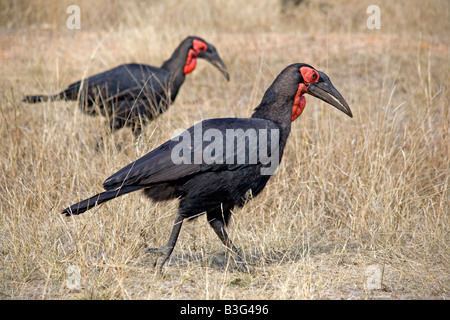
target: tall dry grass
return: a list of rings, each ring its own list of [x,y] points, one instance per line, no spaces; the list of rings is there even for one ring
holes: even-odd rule
[[[366,29],[368,1],[306,1],[291,13],[281,15],[278,1],[104,1],[98,2],[78,1],[82,13],[81,30],[66,30],[68,2],[42,1],[1,1],[0,6],[0,140],[0,296],[4,299],[135,299],[328,299],[332,298],[447,299],[449,290],[449,97],[449,2],[434,0],[425,7],[421,1],[381,1],[381,30]],[[104,178],[173,136],[174,131],[206,118],[232,116],[248,117],[268,86],[287,64],[304,61],[326,72],[349,103],[355,116],[352,120],[310,96],[303,116],[295,121],[282,164],[261,195],[234,213],[230,234],[255,272],[250,275],[238,273],[231,267],[220,242],[202,217],[184,225],[172,258],[163,277],[156,276],[142,245],[160,246],[166,243],[178,203],[151,203],[138,193],[127,195],[77,217],[65,219],[57,212],[76,201],[100,191]],[[77,79],[131,61],[159,65],[180,41],[188,34],[197,34],[215,45],[228,66],[233,80],[227,84],[216,70],[201,60],[180,91],[178,99],[168,112],[149,125],[141,142],[134,142],[128,129],[108,135],[104,119],[84,116],[72,102],[53,102],[31,105],[21,103],[22,94],[56,92]],[[374,264],[383,270],[382,290],[368,291],[366,269]],[[77,291],[67,288],[68,267],[74,265],[81,269],[81,286]],[[105,143],[99,152],[93,148],[101,135]]]

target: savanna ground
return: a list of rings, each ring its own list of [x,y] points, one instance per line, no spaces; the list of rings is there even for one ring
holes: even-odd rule
[[[447,0],[424,1],[307,1],[282,13],[279,0],[218,1],[24,1],[1,1],[0,6],[0,295],[1,299],[449,299],[449,84],[450,4]],[[209,117],[248,117],[274,78],[287,64],[304,61],[327,73],[353,109],[353,119],[310,96],[303,116],[296,120],[280,167],[262,194],[234,213],[229,231],[254,273],[238,273],[204,216],[183,226],[178,243],[163,276],[157,275],[141,245],[160,246],[167,242],[178,203],[153,203],[137,193],[127,195],[73,218],[65,218],[58,213],[68,205],[101,191],[104,178],[173,136],[174,132]],[[24,94],[53,93],[81,78],[130,61],[160,65],[186,35],[198,35],[215,45],[232,74],[228,84],[211,65],[201,60],[182,88],[174,105],[147,128],[141,141],[136,144],[128,128],[108,135],[105,119],[82,114],[74,102],[49,102],[33,105],[20,102]],[[66,25],[68,5],[77,3],[81,10],[81,30],[69,30]],[[373,3],[381,9],[381,29],[368,30],[366,8]],[[80,286],[74,289],[67,282],[71,265],[80,269]],[[381,270],[381,286],[372,291],[370,270]],[[99,151],[93,148],[101,135],[105,143]]]

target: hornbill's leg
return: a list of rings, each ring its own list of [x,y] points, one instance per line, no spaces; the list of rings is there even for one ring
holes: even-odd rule
[[[209,222],[211,226],[219,238],[226,247],[231,251],[232,251],[235,256],[235,260],[240,271],[243,272],[249,273],[250,271],[249,269],[244,262],[238,250],[233,244],[231,240],[229,238],[224,226],[224,222],[219,219],[213,219],[209,221]]]
[[[136,139],[140,138],[140,137],[142,133],[142,128],[141,124],[136,124],[132,127],[132,131]]]
[[[155,266],[157,267],[157,271],[160,273],[162,272],[162,268],[167,260],[168,260],[174,248],[177,241],[178,237],[184,218],[179,214],[177,214],[173,227],[172,231],[166,246],[159,248],[148,248],[147,251],[151,253],[159,253],[160,255],[155,262]]]

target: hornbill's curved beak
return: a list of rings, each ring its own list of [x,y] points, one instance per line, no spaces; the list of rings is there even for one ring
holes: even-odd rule
[[[220,71],[229,82],[230,78],[227,68],[225,64],[218,54],[216,49],[211,44],[207,44],[207,50],[202,52],[199,52],[198,55],[199,58],[202,58],[208,61]]]
[[[351,110],[347,103],[343,97],[339,92],[333,85],[328,77],[325,73],[318,71],[319,75],[319,81],[315,83],[310,84],[307,89],[307,94],[308,93],[330,104],[346,114],[350,117],[353,117]]]

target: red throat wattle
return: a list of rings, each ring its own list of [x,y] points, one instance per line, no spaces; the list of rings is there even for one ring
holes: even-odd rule
[[[305,84],[301,83],[300,82],[298,89],[298,90],[295,96],[293,105],[292,109],[291,122],[298,118],[303,111],[306,105],[306,98],[302,95],[307,92],[307,88]]]
[[[198,55],[199,52],[202,52],[207,50],[207,44],[202,41],[195,39],[193,41],[193,48],[189,50],[187,58],[186,63],[183,70],[185,75],[186,74],[191,73],[195,68]]]
[[[184,74],[186,74],[190,73],[195,69],[196,65],[197,52],[192,49],[190,49],[188,53],[188,57],[187,58],[186,63],[183,70],[184,72]]]
[[[317,83],[319,79],[319,73],[315,70],[308,67],[304,66],[300,68],[300,72],[304,81],[299,84],[299,86],[295,96],[293,105],[292,109],[291,122],[298,118],[303,111],[305,107],[306,103],[306,99],[303,95],[308,92],[308,85],[312,83]]]

